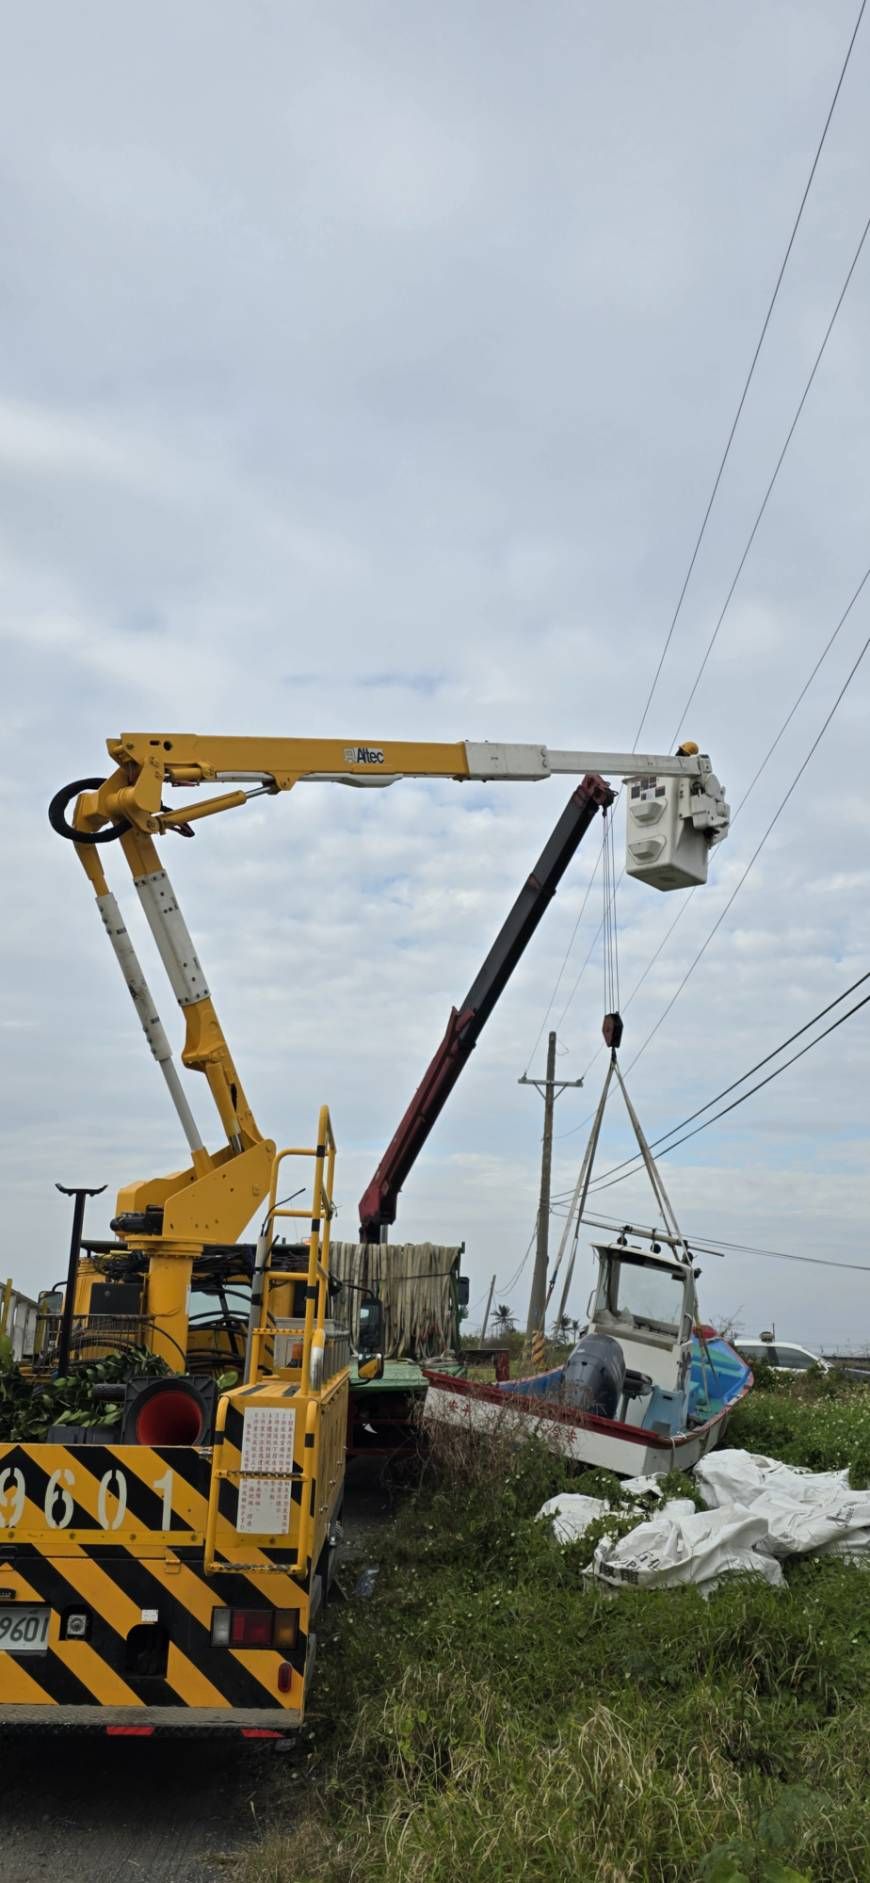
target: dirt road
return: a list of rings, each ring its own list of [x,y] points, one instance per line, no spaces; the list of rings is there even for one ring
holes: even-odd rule
[[[3,1733],[0,1737],[0,1795],[2,1799],[1,1883],[217,1883],[226,1880],[233,1853],[256,1836],[274,1798],[277,1760],[294,1760],[293,1747],[277,1754],[273,1745],[215,1738],[192,1744],[176,1739],[135,1740]],[[375,1476],[348,1483],[343,1584],[363,1562],[377,1561],[377,1534],[391,1510]]]

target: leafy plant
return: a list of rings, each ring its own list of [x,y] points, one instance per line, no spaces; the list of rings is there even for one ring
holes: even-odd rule
[[[95,1395],[95,1388],[116,1385],[121,1389],[132,1378],[160,1377],[170,1370],[162,1358],[143,1347],[131,1347],[72,1368],[67,1375],[45,1380],[28,1378],[14,1365],[0,1372],[0,1441],[30,1443],[43,1441],[52,1425],[77,1426],[114,1425],[121,1421],[124,1393],[120,1390],[116,1400]]]

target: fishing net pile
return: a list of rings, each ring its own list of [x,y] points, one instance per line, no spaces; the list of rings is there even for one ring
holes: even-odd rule
[[[450,1350],[455,1343],[457,1319],[454,1275],[458,1267],[460,1248],[426,1243],[361,1244],[332,1241],[329,1264],[335,1280],[347,1284],[338,1298],[341,1318],[350,1326],[352,1341],[356,1345],[359,1328],[359,1310],[367,1290],[376,1295],[383,1305],[385,1320],[385,1353],[388,1358],[429,1357]]]

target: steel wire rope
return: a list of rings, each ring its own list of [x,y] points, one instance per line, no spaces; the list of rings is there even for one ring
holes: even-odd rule
[[[787,1048],[817,1024],[870,979],[869,969],[746,1071],[685,1118],[650,1141],[650,1149],[654,1150],[694,1121],[782,1054]],[[641,1160],[633,1155],[602,1174],[608,1177],[628,1167],[641,1168]],[[554,1202],[567,1200],[572,1191],[554,1193]]]
[[[810,192],[865,10],[867,0],[862,0],[817,145],[807,179],[742,390],[676,606],[635,736],[635,747],[643,730],[680,614],[742,413]]]
[[[604,837],[592,872],[584,893],[580,908],[561,964],[553,990],[525,1067],[525,1076],[528,1076],[530,1067],[546,1028],[549,1017],[556,1000],[561,982],[577,936],[603,857]]]

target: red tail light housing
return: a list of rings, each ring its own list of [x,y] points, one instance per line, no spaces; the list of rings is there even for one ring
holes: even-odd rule
[[[298,1611],[263,1607],[254,1609],[244,1608],[216,1607],[212,1614],[211,1639],[213,1646],[235,1649],[273,1648],[286,1653],[295,1644],[298,1628]]]

